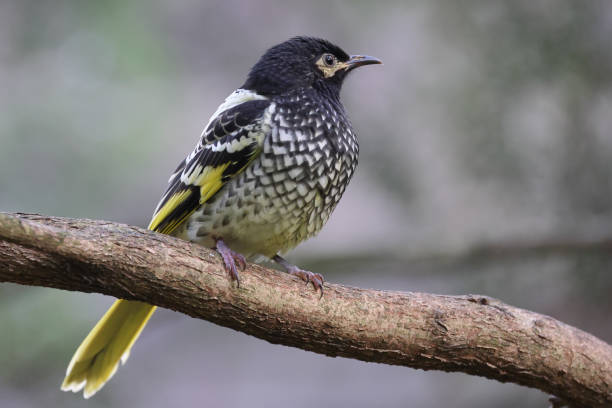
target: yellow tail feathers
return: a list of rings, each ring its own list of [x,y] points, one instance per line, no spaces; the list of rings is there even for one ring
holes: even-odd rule
[[[130,348],[136,340],[152,314],[156,307],[142,302],[122,300],[117,300],[86,337],[75,353],[68,367],[66,376],[61,387],[62,390],[77,392],[84,388],[84,397],[88,398],[95,394],[112,376],[118,368],[119,360],[124,364],[129,355]]]

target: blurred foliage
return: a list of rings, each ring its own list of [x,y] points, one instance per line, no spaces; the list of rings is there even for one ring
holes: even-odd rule
[[[560,319],[612,341],[610,251],[527,251],[508,254],[469,252],[483,244],[514,242],[596,241],[611,238],[612,224],[612,52],[608,44],[612,31],[612,5],[604,0],[577,3],[567,0],[512,1],[309,2],[239,1],[10,1],[0,2],[0,163],[0,210],[107,219],[145,226],[172,170],[195,143],[203,125],[222,99],[242,82],[250,66],[266,48],[293,35],[306,34],[329,38],[350,52],[379,56],[386,65],[362,70],[347,81],[342,97],[359,135],[362,148],[358,173],[324,232],[295,251],[300,264],[324,274],[328,280],[367,287],[459,294],[480,292]],[[157,315],[135,347],[131,361],[88,406],[164,406],[168,405],[253,406],[444,406],[451,398],[455,406],[545,406],[546,396],[536,391],[458,374],[431,373],[325,357],[273,345],[164,310]],[[58,392],[71,352],[112,300],[99,296],[3,284],[0,288],[0,393],[3,407],[81,406],[81,397]]]

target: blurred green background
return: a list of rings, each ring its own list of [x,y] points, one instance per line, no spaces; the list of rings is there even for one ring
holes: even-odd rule
[[[302,245],[288,257],[302,266],[323,273],[329,281],[363,287],[456,294],[484,293],[514,305],[545,313],[612,342],[612,254],[601,247],[612,239],[612,3],[605,1],[408,1],[404,2],[140,1],[5,1],[0,2],[0,210],[113,220],[145,227],[173,168],[191,150],[211,112],[243,80],[249,68],[268,47],[300,33],[328,38],[349,52],[376,55],[386,64],[358,71],[345,83],[343,98],[361,142],[360,169],[321,236]],[[95,407],[209,406],[214,407],[372,407],[544,407],[548,396],[538,391],[455,373],[426,372],[322,356],[269,343],[166,310],[157,313],[132,351],[130,362],[86,406]],[[0,286],[0,405],[4,407],[84,407],[83,397],[58,391],[72,351],[114,299],[102,296],[4,284]]]

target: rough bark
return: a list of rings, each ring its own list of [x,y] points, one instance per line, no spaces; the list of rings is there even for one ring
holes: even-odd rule
[[[326,283],[323,298],[292,276],[251,264],[241,275],[241,287],[228,279],[218,256],[208,249],[177,239],[130,226],[109,222],[18,214],[0,213],[0,281],[86,292],[97,292],[121,298],[144,301],[238,330],[271,342],[300,348],[331,356],[339,356],[373,362],[447,371],[458,371],[537,388],[560,397],[572,406],[589,407],[612,406],[612,347],[593,336],[549,317],[501,303],[497,300],[479,295],[453,296],[368,290]]]

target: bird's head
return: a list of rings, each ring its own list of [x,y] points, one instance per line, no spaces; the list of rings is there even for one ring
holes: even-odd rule
[[[297,89],[310,87],[337,95],[339,94],[343,80],[350,71],[359,66],[382,63],[378,58],[362,55],[349,55],[340,48],[326,40],[309,37],[294,37],[269,49],[252,68],[245,83],[242,88],[252,90],[259,94],[268,96],[279,95]]]

